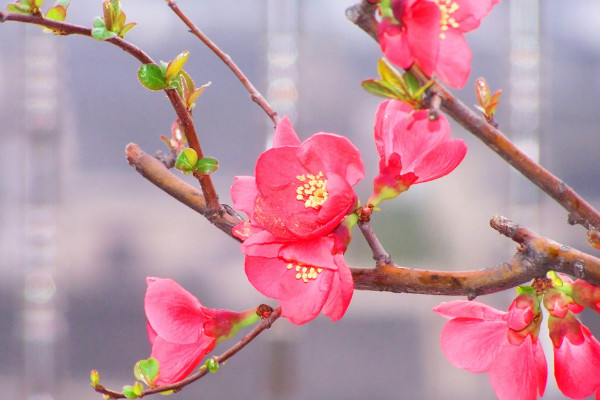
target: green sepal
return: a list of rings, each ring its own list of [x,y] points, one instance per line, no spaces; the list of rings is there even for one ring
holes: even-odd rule
[[[168,63],[165,73],[165,82],[169,83],[175,79],[175,78],[181,71],[183,66],[186,62],[189,57],[189,51],[184,51],[176,56],[173,60]]]
[[[218,371],[220,367],[220,365],[217,360],[213,357],[214,358],[209,358],[205,363],[205,364],[207,368],[210,372],[214,373]]]
[[[537,294],[534,288],[530,286],[517,286],[516,290],[519,295],[524,294],[534,295],[537,296]]]
[[[159,370],[160,370],[158,361],[154,358],[150,358],[146,360],[141,360],[136,363],[134,367],[134,374],[139,381],[143,382],[150,387],[155,386],[155,382],[159,375]]]
[[[139,67],[138,74],[138,78],[141,84],[148,89],[155,91],[164,89],[168,86],[165,82],[165,76],[162,68],[155,64],[145,64]]]
[[[210,157],[205,157],[198,160],[194,166],[194,172],[203,175],[208,175],[214,173],[218,169],[219,165],[218,160],[214,158]]]
[[[189,174],[194,171],[195,166],[198,161],[198,157],[196,151],[190,148],[186,148],[181,151],[178,156],[175,162],[175,168],[181,171],[185,174]]]

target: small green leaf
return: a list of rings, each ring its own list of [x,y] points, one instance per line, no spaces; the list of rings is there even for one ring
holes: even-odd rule
[[[207,175],[211,174],[217,170],[219,166],[218,161],[214,158],[209,157],[205,157],[198,160],[194,167],[194,171],[199,174],[203,175]]]
[[[400,73],[389,64],[384,58],[380,58],[377,65],[378,72],[382,80],[386,81],[405,92],[407,91],[407,89]]]
[[[29,4],[23,4],[19,2],[16,3],[7,5],[6,7],[7,11],[20,14],[28,15],[32,15],[32,13],[29,7]]]
[[[181,171],[185,174],[189,174],[193,171],[195,166],[198,161],[198,157],[196,151],[190,148],[186,148],[181,151],[178,156],[175,162],[175,168]]]
[[[120,37],[123,38],[127,32],[137,25],[137,23],[133,22],[125,25],[124,25],[119,34]]]
[[[193,108],[194,104],[197,99],[207,87],[208,87],[213,83],[209,82],[208,82],[192,92],[189,96],[187,100],[188,108],[189,109]]]
[[[52,20],[62,22],[65,20],[67,12],[65,8],[61,5],[58,5],[51,8],[47,11],[46,18]]]
[[[390,84],[384,81],[377,80],[373,79],[362,81],[361,85],[363,89],[370,93],[380,97],[389,98],[400,98],[401,96]]]
[[[92,37],[97,40],[102,41],[106,40],[113,37],[118,36],[113,32],[108,31],[104,28],[93,28],[91,32]]]
[[[209,358],[205,363],[205,364],[210,372],[214,373],[218,371],[220,367],[220,366],[217,360],[213,357],[214,358]]]
[[[119,34],[125,24],[126,18],[126,14],[122,12],[119,14],[117,14],[113,22],[112,28],[111,30],[116,33]]]
[[[475,82],[475,91],[476,97],[478,104],[484,107],[488,105],[490,101],[490,92],[489,87],[487,83],[484,78],[478,78]]]
[[[167,390],[169,391],[159,392],[159,394],[164,395],[169,395],[175,393],[175,391],[173,390]]]
[[[420,102],[423,94],[427,89],[433,85],[434,81],[435,80],[431,80],[422,86],[412,94],[412,98],[418,103]]]
[[[103,13],[105,25],[107,30],[112,31],[113,24],[113,20],[115,16],[115,13],[111,3],[109,1],[105,1],[104,3],[103,1]]]
[[[137,399],[139,396],[134,389],[134,387],[132,386],[126,385],[128,386],[123,386],[123,394],[126,398],[133,399]]]
[[[418,90],[420,86],[419,82],[415,76],[411,73],[407,71],[402,76],[407,89],[408,93],[412,95]]]
[[[168,64],[165,74],[165,82],[170,83],[179,73],[186,62],[189,56],[189,51],[184,51],[178,55],[170,62]]]
[[[163,70],[158,65],[154,64],[144,64],[139,68],[138,73],[138,78],[141,84],[145,87],[150,90],[160,90],[165,88],[168,86],[165,82],[165,78]]]
[[[104,21],[101,17],[95,17],[93,20],[93,27],[96,28],[101,28],[106,30],[106,25]]]
[[[154,358],[148,358],[150,359],[138,361],[134,367],[134,374],[137,379],[145,383],[150,387],[154,386],[154,383],[158,377],[159,373],[159,365],[158,361]]]
[[[98,371],[96,370],[92,370],[90,376],[92,388],[93,386],[94,388],[98,386],[100,381],[100,376]]]
[[[57,5],[63,6],[67,10],[70,4],[70,0],[56,0],[55,2],[55,6],[59,6]]]

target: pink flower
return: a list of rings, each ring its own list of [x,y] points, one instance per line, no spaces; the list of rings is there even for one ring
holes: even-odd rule
[[[391,0],[391,11],[382,9],[383,17],[379,29],[379,43],[384,54],[392,63],[406,69],[416,62],[429,77],[435,72],[441,81],[455,88],[463,88],[470,74],[472,54],[463,34],[479,27],[481,21],[500,0]]]
[[[207,353],[213,350],[215,344],[234,335],[240,328],[257,321],[259,317],[254,309],[239,313],[226,310],[215,310],[203,307],[199,300],[171,279],[148,277],[146,281],[148,286],[144,302],[145,311],[148,322],[147,327],[149,340],[152,346],[151,356],[159,361],[159,376],[155,383],[157,385],[165,385],[181,381],[198,366]]]
[[[394,197],[406,190],[412,185],[429,181],[445,176],[454,170],[465,157],[467,146],[461,139],[450,139],[450,126],[445,116],[440,115],[438,119],[433,121],[428,119],[426,110],[416,111],[406,104],[397,100],[387,100],[381,103],[376,114],[374,127],[376,147],[380,157],[379,174],[374,181],[374,192],[369,202],[377,205],[380,201]]]
[[[238,175],[231,189],[231,194],[235,208],[244,211],[250,219],[250,224],[256,225],[281,238],[309,239],[329,234],[356,205],[357,199],[352,187],[364,177],[364,167],[358,149],[347,139],[339,135],[322,132],[315,134],[301,144],[288,118],[283,118],[276,128],[273,140],[273,147],[260,155],[255,168],[255,177]]]
[[[544,297],[544,304],[550,313],[548,324],[554,351],[554,362],[555,376],[558,386],[562,393],[571,398],[581,399],[596,393],[596,398],[600,397],[600,342],[591,334],[590,330],[577,319],[574,313],[579,312],[584,308],[575,303],[571,297],[557,290],[550,290]]]
[[[441,349],[450,362],[457,367],[476,373],[488,372],[491,385],[500,400],[535,400],[538,394],[543,396],[547,377],[547,366],[541,345],[537,337],[541,318],[541,313],[538,300],[534,295],[521,294],[512,303],[507,313],[481,303],[458,300],[438,305],[432,310],[440,315],[451,320],[443,326],[441,337]]]
[[[342,236],[347,230],[342,224],[334,234],[303,240],[291,240],[277,237],[265,230],[255,233],[245,240],[241,250],[246,254],[245,269],[248,279],[255,288],[266,296],[279,300],[283,316],[295,324],[303,324],[315,318],[321,311],[335,321],[343,316],[351,300],[354,288],[351,273],[345,262],[342,254],[345,244],[339,242],[345,240]]]

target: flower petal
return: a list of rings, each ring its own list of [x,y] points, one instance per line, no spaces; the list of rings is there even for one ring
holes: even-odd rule
[[[288,271],[287,268],[287,263],[280,259],[255,256],[248,256],[247,254],[245,261],[245,272],[250,282],[259,292],[268,297],[277,299],[280,298],[280,282]]]
[[[497,356],[490,370],[489,375],[490,382],[497,396],[501,400],[536,400],[538,395],[542,395],[545,389],[546,375],[540,373],[547,370],[546,363],[539,340],[533,345],[531,336],[527,335],[523,342],[519,345],[511,345],[505,341],[497,352]],[[542,357],[538,356],[541,352]]]
[[[274,134],[273,139],[272,147],[293,146],[300,146],[300,141],[290,121],[287,116],[284,116],[279,122],[276,126]]]
[[[458,30],[463,33],[471,31],[479,27],[482,18],[483,18],[490,12],[494,5],[498,4],[501,0],[453,0],[460,6],[450,15],[458,24]]]
[[[507,327],[505,322],[501,321],[487,321],[479,319],[459,318],[455,318],[445,324],[442,330],[440,339],[442,350],[450,362],[457,367],[476,373],[485,372],[489,370],[494,362],[500,345],[506,342]]]
[[[195,343],[203,339],[203,324],[210,319],[202,311],[202,305],[198,299],[174,281],[170,279],[148,277],[147,282],[148,286],[144,301],[145,312],[149,323],[158,336],[172,343],[183,344]]]
[[[441,81],[451,87],[458,89],[463,88],[467,81],[471,71],[471,62],[472,56],[471,51],[462,33],[456,30],[451,29],[445,32],[445,37],[440,43],[437,63],[435,71]]]
[[[342,255],[336,255],[335,258],[338,266],[337,273],[334,277],[331,289],[323,308],[323,314],[331,318],[332,321],[336,321],[342,318],[346,311],[353,295],[354,288],[352,276],[350,269],[348,268]]]
[[[256,184],[255,178],[251,176],[236,176],[230,190],[234,208],[245,212],[250,219],[254,218],[255,203],[259,193]]]
[[[182,380],[194,370],[202,360],[214,347],[215,343],[215,339],[207,336],[203,336],[200,342],[189,344],[175,344],[167,341],[160,337],[157,337],[152,348],[151,357],[157,359],[159,366],[159,378],[154,382],[158,385],[165,385],[178,382]]]
[[[432,310],[443,317],[450,319],[458,317],[477,319],[489,321],[501,321],[506,312],[501,311],[485,304],[474,301],[460,300],[456,300],[448,302],[442,302]]]
[[[300,325],[310,321],[316,317],[322,309],[330,292],[333,280],[338,272],[327,269],[322,270],[315,279],[309,279],[307,283],[300,279],[295,278],[297,273],[294,269],[290,269],[280,281],[280,285],[279,299],[282,311],[282,316],[286,318],[291,322],[295,324]]]
[[[404,69],[409,68],[414,62],[414,57],[409,48],[406,31],[399,26],[391,23],[386,19],[381,21],[379,28],[379,33],[378,38],[382,52],[390,62]]]
[[[430,77],[438,62],[438,48],[440,44],[440,37],[439,39],[441,14],[438,6],[435,2],[427,1],[417,1],[411,6],[402,21],[406,26],[408,46],[416,61],[426,74]]]
[[[466,155],[467,147],[464,141],[460,139],[452,139],[438,144],[423,156],[414,171],[418,178],[414,184],[422,183],[441,178],[454,170],[462,161]]]

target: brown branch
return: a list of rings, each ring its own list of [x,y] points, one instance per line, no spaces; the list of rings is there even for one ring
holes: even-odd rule
[[[235,238],[231,232],[231,228],[243,220],[224,211],[217,213],[210,212],[206,204],[205,198],[200,191],[185,182],[166,168],[162,162],[142,151],[137,144],[130,143],[126,148],[126,156],[129,163],[143,176],[158,187],[176,199],[204,216],[213,224],[222,231]]]
[[[220,365],[236,354],[252,341],[260,334],[267,329],[269,329],[272,325],[281,315],[281,309],[277,308],[256,327],[239,341],[219,356],[213,359]],[[209,370],[203,365],[199,371],[189,376],[185,379],[179,382],[170,385],[166,385],[144,390],[140,397],[173,390],[177,392],[181,390],[186,386],[198,380],[208,374]],[[101,385],[94,386],[96,392],[106,395],[111,399],[125,398],[124,394],[116,391],[110,390]]]
[[[441,109],[466,129],[477,137],[524,176],[555,200],[565,209],[569,212],[569,224],[581,224],[587,229],[600,229],[600,213],[565,183],[530,158],[520,150],[501,132],[465,105],[440,84],[436,82],[428,89],[425,101],[430,101],[437,98],[441,99]],[[348,9],[346,14],[349,19],[377,41],[378,37],[378,30],[375,15],[376,8],[366,0]],[[431,80],[414,64],[409,70],[423,84]]]
[[[225,53],[209,38],[184,14],[173,0],[166,0],[169,6],[172,10],[190,30],[190,32],[200,39],[209,49],[215,53],[240,81],[249,93],[251,100],[261,107],[272,121],[275,126],[278,123],[280,119],[278,115],[272,108],[266,100],[254,86],[237,65],[233,61],[229,55]]]
[[[595,285],[600,285],[600,259],[540,236],[528,229],[517,225],[500,216],[495,216],[490,223],[492,227],[519,244],[516,254],[507,262],[488,269],[468,271],[438,271],[418,270],[399,266],[391,262],[378,265],[378,268],[351,268],[356,289],[365,290],[442,295],[465,295],[472,299],[477,296],[497,292],[523,284],[537,277],[543,277],[550,270],[561,272],[581,278]]]
[[[0,12],[0,22],[12,21],[32,24],[61,31],[61,35],[70,35],[74,34],[83,36],[92,37],[90,28],[28,15]],[[191,115],[187,110],[180,97],[175,89],[164,89],[179,119],[187,137],[190,147],[194,149],[200,158],[204,156],[197,135]],[[211,179],[209,175],[195,175],[199,182],[207,202],[208,212],[214,213],[218,213],[222,211],[217,194]],[[143,50],[119,37],[112,37],[105,41],[118,47],[135,58],[143,64],[155,64],[152,58],[146,54]]]

